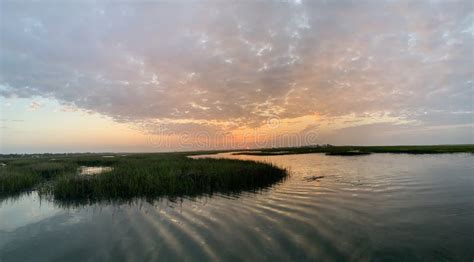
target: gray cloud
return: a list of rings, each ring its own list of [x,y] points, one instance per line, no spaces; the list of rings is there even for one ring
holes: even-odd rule
[[[386,111],[392,116],[414,120],[427,125],[461,124],[472,123],[473,108],[474,14],[472,0],[460,1],[301,1],[238,1],[227,4],[218,1],[141,3],[85,2],[50,3],[2,1],[0,69],[0,95],[24,97],[42,96],[56,99],[64,103],[110,116],[116,120],[144,123],[158,119],[181,119],[231,122],[239,126],[259,127],[270,117],[293,118],[313,114],[330,117]],[[200,128],[195,124],[178,124],[169,122],[168,130]]]
[[[397,125],[389,123],[378,123],[376,124],[362,125],[353,127],[343,128],[327,134],[322,134],[318,139],[320,143],[325,143],[353,145],[410,145],[443,144],[462,144],[470,141],[474,141],[474,134],[472,125],[436,126],[413,126]]]

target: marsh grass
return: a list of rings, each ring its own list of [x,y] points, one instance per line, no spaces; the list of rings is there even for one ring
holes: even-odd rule
[[[287,171],[266,163],[246,161],[219,159],[192,159],[183,154],[136,154],[123,157],[104,158],[99,155],[75,156],[70,156],[58,158],[53,161],[46,158],[15,159],[7,160],[7,166],[2,168],[0,175],[0,196],[11,196],[36,188],[41,196],[61,203],[88,204],[104,201],[125,201],[136,198],[154,199],[165,196],[169,197],[192,196],[217,193],[232,193],[244,190],[256,190],[270,186],[288,176]],[[112,170],[98,175],[88,176],[77,175],[79,166],[101,166],[112,167]]]
[[[10,168],[0,168],[0,198],[2,198],[10,196],[14,196],[19,194],[27,189],[32,188],[39,183],[40,179],[37,175],[30,173],[31,174],[19,172]]]
[[[50,162],[44,159],[14,159],[5,161],[6,166],[0,168],[0,197],[2,198],[14,195],[17,195],[23,192],[36,188],[41,183],[48,180],[51,180],[63,175],[73,173],[77,166],[72,162],[68,163]]]

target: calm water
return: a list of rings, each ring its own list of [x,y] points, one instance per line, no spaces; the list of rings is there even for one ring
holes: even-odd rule
[[[233,156],[222,154],[218,156],[269,161],[292,170],[291,178],[267,190],[257,193],[244,193],[233,196],[218,195],[174,202],[164,199],[152,205],[141,201],[125,205],[100,205],[83,208],[64,209],[39,199],[35,193],[2,203],[0,207],[0,261],[97,261],[193,260],[235,260],[240,259],[281,261],[292,260],[349,260],[356,261],[373,260],[474,261],[474,156],[468,154],[419,156],[382,154],[352,157],[325,156],[321,154],[295,155],[263,157],[259,156]],[[315,180],[313,176],[325,176]]]
[[[97,175],[106,172],[112,171],[114,169],[111,167],[101,167],[103,166],[93,167],[81,166],[79,169],[79,174],[82,175]]]

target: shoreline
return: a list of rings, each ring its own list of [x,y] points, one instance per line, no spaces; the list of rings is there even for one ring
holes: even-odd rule
[[[252,155],[261,156],[284,155],[298,154],[321,153],[328,155],[341,156],[348,156],[367,155],[377,153],[402,154],[410,154],[414,155],[425,154],[442,154],[465,153],[469,153],[474,154],[474,145],[441,145],[419,146],[336,146],[327,145],[323,146],[316,146],[294,147],[277,148],[265,149],[247,150],[244,152],[237,152],[232,155]]]

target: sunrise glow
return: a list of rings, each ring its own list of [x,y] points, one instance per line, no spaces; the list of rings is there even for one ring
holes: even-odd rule
[[[2,3],[0,88],[1,120],[1,152],[152,151],[164,151],[243,147],[254,148],[263,145],[273,145],[269,141],[283,135],[300,136],[311,134],[312,138],[300,143],[362,144],[408,144],[473,143],[473,54],[474,36],[473,17],[469,2],[436,1],[426,4],[416,1],[388,1],[377,5],[370,1],[358,4],[347,4],[342,1],[317,1],[236,2],[228,5],[218,2],[188,2],[129,3],[86,2],[79,4],[45,4],[7,1]],[[191,137],[185,146],[180,141],[183,135]],[[279,144],[300,145],[278,141]]]

